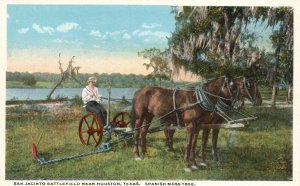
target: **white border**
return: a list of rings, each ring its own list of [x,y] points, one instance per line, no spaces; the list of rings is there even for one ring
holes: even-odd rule
[[[300,143],[297,141],[300,130],[299,115],[294,113],[299,113],[298,107],[299,103],[299,92],[300,82],[298,81],[298,76],[295,71],[299,69],[299,32],[300,8],[297,4],[297,0],[283,0],[285,1],[271,0],[266,1],[258,0],[251,1],[235,0],[216,0],[204,1],[188,0],[184,1],[158,0],[114,0],[109,1],[81,0],[53,0],[49,1],[43,0],[0,0],[0,44],[0,88],[1,107],[0,110],[0,123],[1,139],[0,143],[1,153],[0,166],[1,164],[0,181],[0,185],[6,186],[7,185],[13,185],[14,181],[5,180],[5,144],[6,146],[5,130],[5,77],[7,58],[6,41],[7,5],[10,4],[40,4],[53,5],[68,4],[87,5],[85,4],[94,5],[99,4],[106,5],[104,4],[121,5],[186,5],[209,6],[286,6],[290,6],[294,8],[294,82],[294,93],[293,138],[293,181],[235,181],[234,183],[231,181],[196,181],[197,185],[233,185],[262,185],[266,186],[268,185],[272,186],[277,185],[300,185],[300,174],[299,170],[300,166],[299,161],[299,147]],[[146,181],[140,181],[141,185],[145,185]],[[198,174],[202,174],[200,170]],[[159,182],[159,180],[153,182]],[[45,181],[46,183],[50,181]]]

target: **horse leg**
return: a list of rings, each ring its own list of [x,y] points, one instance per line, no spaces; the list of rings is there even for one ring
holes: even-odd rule
[[[198,168],[196,164],[195,155],[195,151],[197,143],[197,141],[200,129],[198,126],[196,126],[194,128],[193,135],[191,149],[190,157],[191,167],[193,170],[197,170]],[[193,124],[195,125],[195,123]]]
[[[175,131],[176,130],[170,130],[168,131],[169,141],[169,149],[170,151],[174,150],[173,147],[173,138]]]
[[[148,115],[147,117],[146,115],[145,121],[144,119],[143,125],[141,129],[141,142],[142,154],[145,155],[146,155],[147,150],[146,147],[146,136],[148,131],[149,125],[150,127],[150,123],[152,120],[153,116]]]
[[[134,136],[133,134],[134,140],[134,151],[133,149],[135,160],[141,160],[139,153],[139,147],[138,149],[139,141],[141,123],[143,122],[143,119],[141,118],[137,119],[136,120],[134,132]]]
[[[212,140],[212,153],[213,159],[217,164],[218,165],[220,164],[218,156],[218,151],[217,146],[218,136],[220,129],[213,129]]]
[[[200,158],[200,166],[206,167],[208,165],[205,162],[205,150],[207,146],[208,139],[210,131],[210,129],[203,129],[202,140],[202,141],[199,154]]]
[[[166,139],[166,143],[168,147],[168,150],[171,151],[173,150],[173,138],[175,131],[176,130],[171,130],[165,129],[164,132]]]
[[[166,129],[164,129],[164,133],[166,140],[166,145],[168,148],[168,150],[171,150],[172,148],[171,135],[170,130]],[[165,122],[165,126],[169,127],[170,125],[170,123],[168,122],[166,122],[162,119],[160,119],[160,125],[164,125]]]
[[[166,145],[169,149],[169,130],[165,129],[164,128],[164,133],[166,140]]]
[[[185,152],[184,161],[184,171],[186,172],[190,172],[193,170],[190,167],[190,161],[189,163],[190,158],[190,154],[192,145],[193,137],[194,127],[192,123],[189,123],[186,128],[187,136],[186,148]]]

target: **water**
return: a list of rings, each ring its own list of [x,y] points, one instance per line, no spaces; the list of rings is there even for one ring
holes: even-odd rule
[[[16,88],[18,89],[13,88],[15,89],[6,89],[6,100],[39,100],[46,99],[51,90],[51,89],[44,88],[32,89],[24,89]],[[73,98],[77,96],[81,97],[81,93],[83,88],[57,88],[51,97],[54,99],[55,98],[60,97],[64,97]],[[136,88],[112,88],[111,91],[111,98],[120,99],[121,99],[124,95],[126,99],[132,99],[134,92],[138,89]],[[108,92],[106,88],[98,88],[99,94],[100,94],[104,97],[108,97]]]

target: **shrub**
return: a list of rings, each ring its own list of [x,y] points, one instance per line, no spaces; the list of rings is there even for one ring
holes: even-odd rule
[[[34,86],[37,82],[34,76],[35,75],[30,74],[26,74],[23,78],[23,83],[26,85],[30,86]]]

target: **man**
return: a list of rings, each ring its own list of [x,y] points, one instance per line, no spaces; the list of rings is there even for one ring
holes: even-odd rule
[[[87,111],[94,113],[98,114],[97,115],[103,123],[103,125],[106,125],[107,116],[107,112],[100,103],[101,103],[102,99],[102,97],[98,92],[98,88],[95,86],[97,81],[96,77],[92,76],[93,77],[88,78],[87,84],[89,84],[83,89],[82,94],[83,107],[85,107]]]

